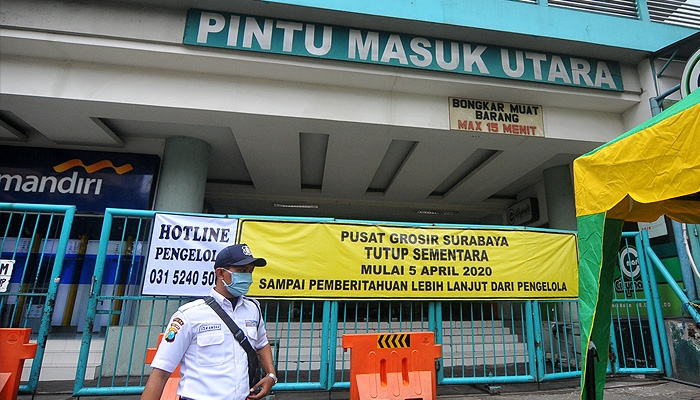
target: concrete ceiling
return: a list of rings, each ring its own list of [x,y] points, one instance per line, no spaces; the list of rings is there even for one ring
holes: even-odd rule
[[[129,105],[127,112],[122,106],[68,101],[58,99],[2,96],[0,143],[49,147],[162,154],[165,138],[174,135],[196,137],[212,145],[205,199],[205,211],[216,213],[328,217],[384,221],[503,224],[504,209],[516,202],[518,193],[541,182],[543,169],[554,166],[570,164],[574,158],[596,147],[597,142],[529,138],[336,121],[192,110],[158,110],[148,106]]]

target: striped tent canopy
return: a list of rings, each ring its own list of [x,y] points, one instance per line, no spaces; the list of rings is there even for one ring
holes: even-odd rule
[[[624,221],[652,222],[664,214],[679,222],[700,224],[700,90],[696,90],[678,103],[634,129],[574,161],[574,181],[579,242],[579,287],[580,325],[583,349],[588,349],[591,341],[599,351],[594,363],[595,368],[589,368],[584,355],[584,368],[581,385],[581,398],[603,398],[610,334],[610,320],[613,291],[613,274]]]

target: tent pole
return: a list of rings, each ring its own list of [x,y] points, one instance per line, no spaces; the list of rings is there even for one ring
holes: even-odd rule
[[[667,91],[655,97],[651,97],[649,100],[651,108],[652,116],[658,115],[661,111],[660,104],[665,98],[679,90],[680,90],[680,84]]]
[[[696,224],[687,224],[687,234],[690,244],[691,249],[692,257],[696,265],[700,270],[700,225]],[[695,281],[696,285],[696,294],[700,295],[700,277],[697,277]]]
[[[663,318],[663,313],[661,308],[660,299],[656,278],[656,272],[653,263],[649,263],[653,266],[649,270],[650,287],[652,291],[654,306],[654,312],[658,328],[658,333],[662,351],[663,359],[658,361],[657,363],[663,365],[666,376],[671,378],[672,374],[672,367],[668,342],[665,325]],[[651,248],[647,231],[642,231],[642,240],[644,249]],[[643,257],[648,257],[646,250],[642,254]]]
[[[697,300],[697,293],[695,289],[695,280],[691,269],[689,257],[686,251],[685,246],[682,224],[674,220],[672,220],[674,239],[678,256],[682,279],[687,297],[691,300]]]
[[[656,274],[653,266],[646,264],[647,257],[645,253],[641,235],[635,235],[635,245],[640,251],[638,255],[641,277],[643,281],[643,290],[647,306],[647,312],[649,319],[649,327],[652,338],[660,338],[658,331],[657,316],[658,311],[655,306],[656,302],[654,297],[652,296],[651,283],[649,276],[651,274]],[[662,363],[661,348],[667,345],[664,343],[660,343],[660,339],[658,342],[653,340],[653,351],[657,368]]]

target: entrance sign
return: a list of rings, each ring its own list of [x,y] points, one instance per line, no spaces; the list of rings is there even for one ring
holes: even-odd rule
[[[213,218],[168,214],[156,214],[151,239],[142,293],[144,295],[206,296],[215,284],[214,263],[217,253],[223,248],[236,243],[237,219]]]
[[[519,104],[482,100],[455,98],[449,98],[450,129],[470,131],[544,137],[544,125],[541,106],[535,105]]]
[[[237,14],[189,9],[183,40],[183,44],[318,58],[440,71],[598,89],[620,91],[624,90],[619,62],[566,55],[507,48],[461,41],[378,31]]]
[[[12,274],[15,260],[0,260],[0,293],[6,292],[8,288]]]
[[[460,299],[467,298],[490,299],[578,298],[577,242],[575,233],[525,229],[501,229],[386,226],[328,222],[305,222],[240,220],[240,241],[246,243],[269,262],[267,267],[256,269],[249,295],[260,297],[394,299]]]

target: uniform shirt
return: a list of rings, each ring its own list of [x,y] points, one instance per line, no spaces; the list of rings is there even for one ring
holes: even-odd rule
[[[250,393],[248,383],[248,359],[245,351],[234,337],[230,330],[212,308],[201,299],[182,305],[172,316],[163,339],[150,366],[172,373],[180,363],[182,377],[179,383],[177,395],[197,400],[244,400]],[[247,336],[253,348],[258,350],[267,345],[268,341],[258,302],[246,297],[239,297],[234,309],[231,302],[213,289],[209,293]]]

